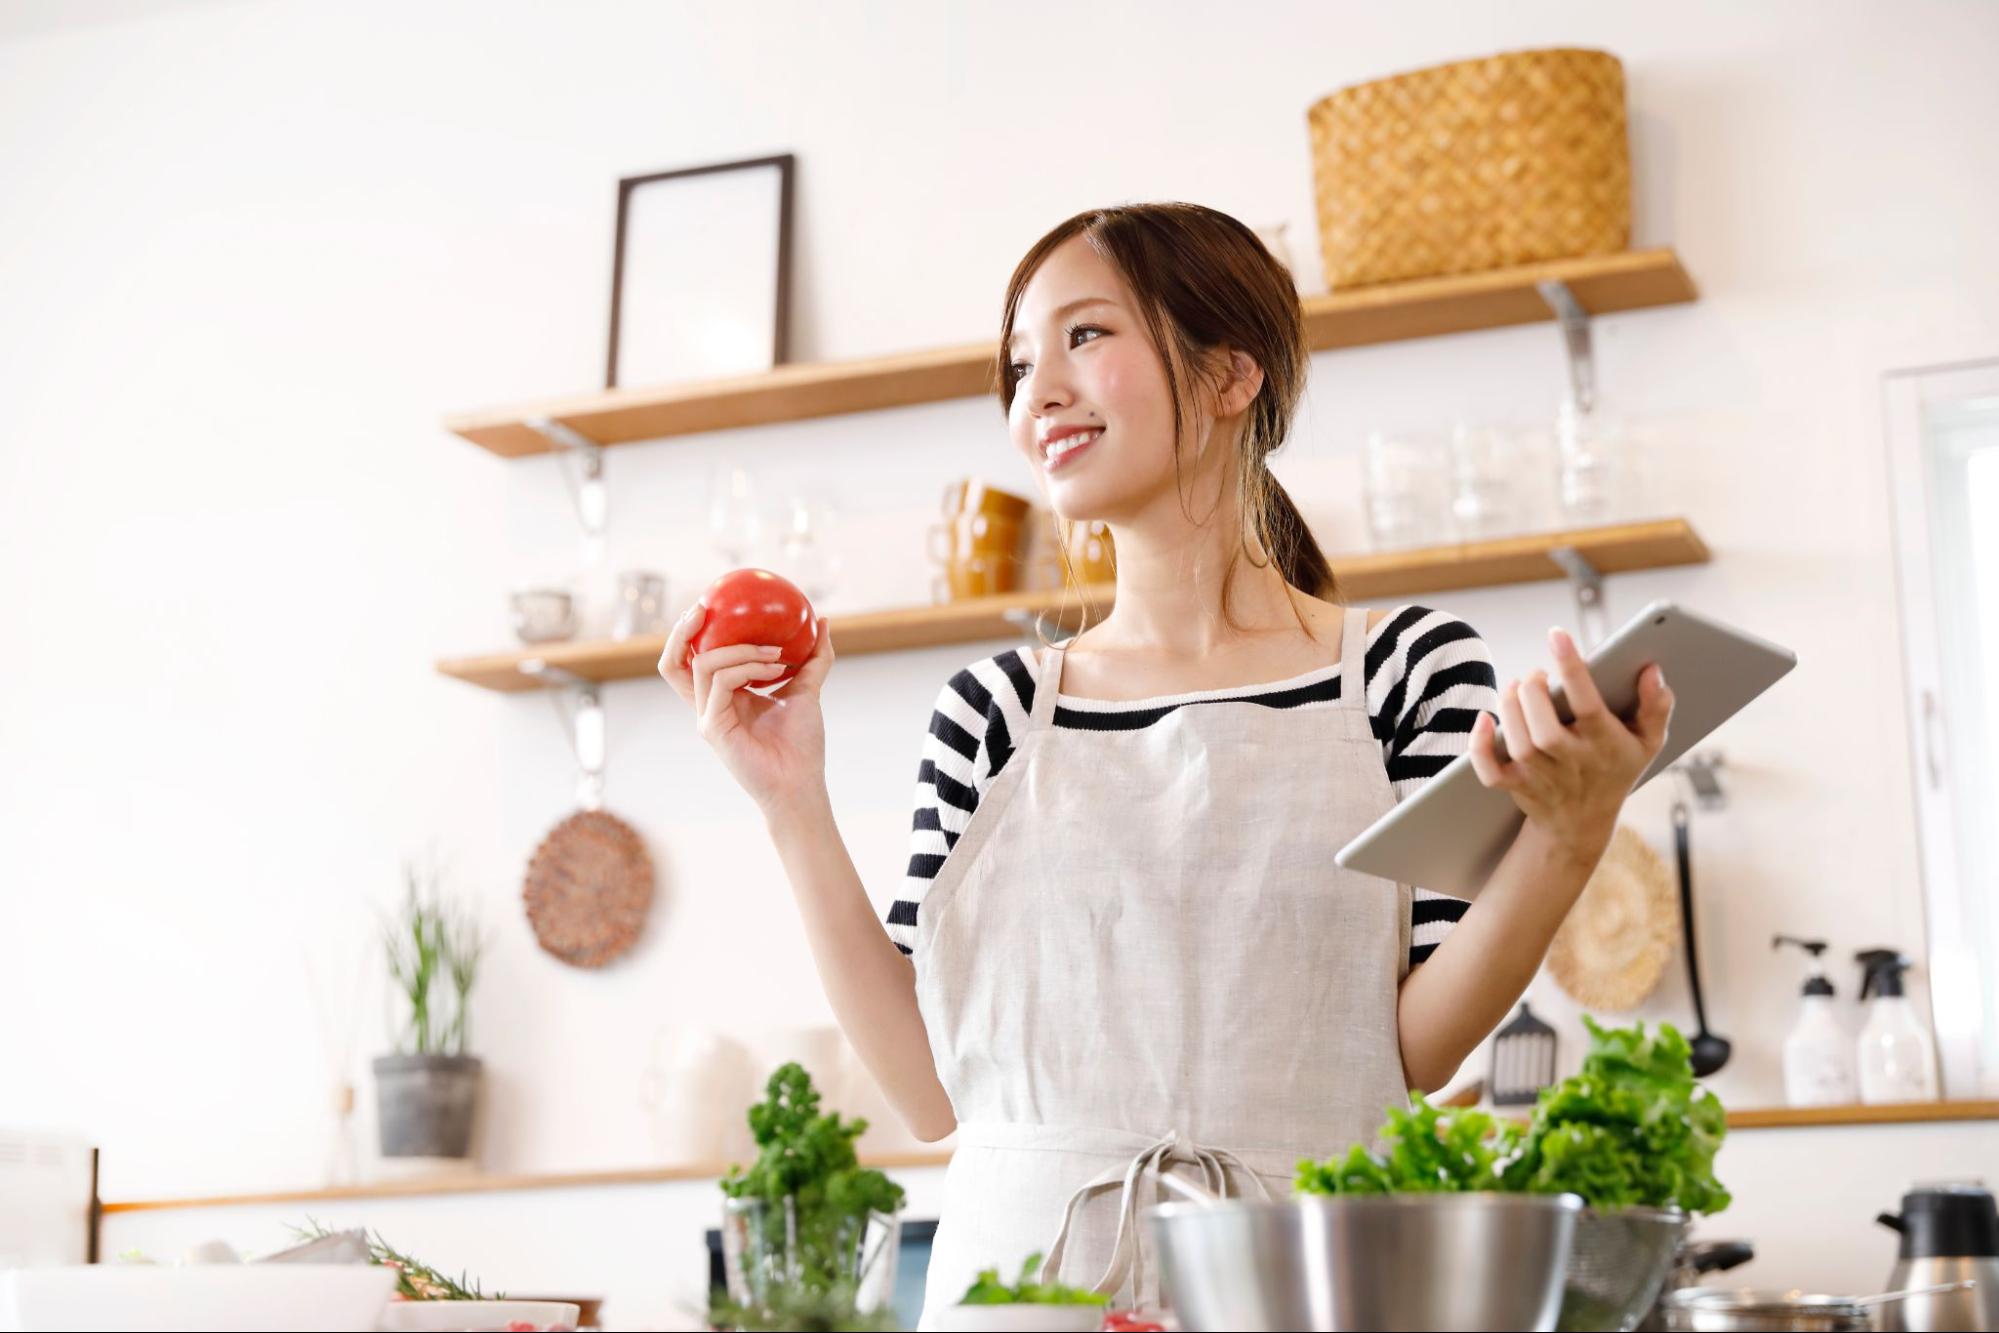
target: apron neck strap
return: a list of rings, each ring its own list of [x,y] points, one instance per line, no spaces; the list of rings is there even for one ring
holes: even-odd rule
[[[1339,700],[1341,708],[1356,708],[1366,712],[1365,683],[1365,657],[1367,626],[1367,612],[1365,608],[1349,607],[1344,612],[1341,655],[1341,683]]]
[[[1057,703],[1066,651],[1066,645],[1048,646],[1042,650],[1040,668],[1036,684],[1032,714],[1032,725],[1038,729],[1052,725]]]

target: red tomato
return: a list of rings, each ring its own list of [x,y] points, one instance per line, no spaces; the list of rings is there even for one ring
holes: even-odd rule
[[[1125,1310],[1106,1313],[1101,1327],[1104,1333],[1164,1333],[1164,1325],[1150,1320],[1137,1310]]]
[[[760,689],[789,682],[811,654],[817,643],[816,617],[807,598],[794,584],[776,574],[760,569],[738,569],[720,576],[700,597],[707,609],[703,626],[690,642],[690,655],[739,644],[781,647],[779,663],[788,668],[783,675],[755,684]]]

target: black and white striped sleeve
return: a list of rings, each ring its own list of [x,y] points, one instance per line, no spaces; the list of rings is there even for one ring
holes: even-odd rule
[[[970,821],[980,799],[1013,754],[1015,738],[1024,734],[1033,708],[1035,658],[1030,654],[1010,650],[973,664],[952,677],[938,695],[923,745],[913,805],[909,862],[902,887],[886,913],[888,936],[906,956],[912,954],[916,943],[918,915],[927,890]]]
[[[1371,637],[1366,660],[1369,715],[1374,733],[1383,746],[1384,762],[1397,802],[1406,799],[1468,747],[1472,727],[1480,711],[1497,713],[1497,683],[1489,647],[1471,626],[1451,614],[1420,606],[1398,607]],[[1428,958],[1469,907],[1467,902],[1416,886],[1413,893],[1410,965],[1416,966]]]

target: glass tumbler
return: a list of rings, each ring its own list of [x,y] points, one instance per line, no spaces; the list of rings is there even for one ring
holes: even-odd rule
[[[794,1197],[786,1196],[777,1207],[761,1199],[727,1198],[723,1199],[722,1240],[726,1288],[731,1299],[746,1306],[769,1302],[785,1289],[843,1293],[851,1298],[855,1311],[863,1313],[884,1309],[894,1298],[901,1229],[900,1215],[872,1212],[837,1219],[801,1212]]]
[[[1439,442],[1430,437],[1374,431],[1368,437],[1365,448],[1364,489],[1366,514],[1371,538],[1377,549],[1425,545],[1446,539],[1449,525],[1449,474],[1446,454]]]
[[[624,571],[619,575],[617,604],[611,634],[614,639],[664,635],[670,628],[667,610],[667,584],[663,575],[643,570]]]
[[[1559,503],[1565,522],[1579,526],[1612,522],[1628,515],[1632,477],[1625,432],[1620,421],[1582,408],[1572,399],[1564,399],[1556,414],[1557,486]]]
[[[1518,457],[1508,433],[1493,426],[1461,422],[1453,429],[1451,443],[1452,473],[1452,516],[1459,538],[1469,540],[1495,537],[1519,531],[1523,518],[1523,489]]]

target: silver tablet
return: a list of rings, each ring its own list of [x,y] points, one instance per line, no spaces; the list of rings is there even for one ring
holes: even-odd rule
[[[1659,663],[1676,700],[1665,746],[1637,781],[1641,786],[1796,666],[1794,652],[1665,601],[1651,603],[1587,656],[1591,677],[1613,713],[1629,719],[1637,706],[1637,676],[1648,663]],[[1508,849],[1525,819],[1509,794],[1482,785],[1467,753],[1457,757],[1407,800],[1394,807],[1336,854],[1338,865],[1465,899],[1474,897]],[[1558,680],[1549,691],[1562,721],[1572,720]],[[1503,758],[1503,735],[1496,738]]]

